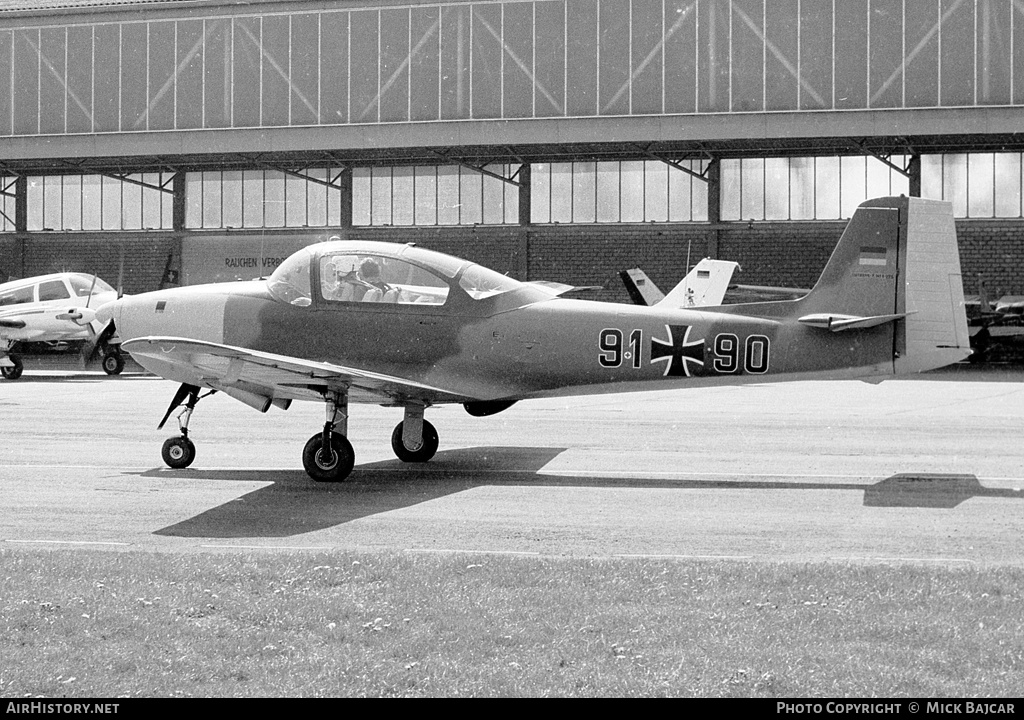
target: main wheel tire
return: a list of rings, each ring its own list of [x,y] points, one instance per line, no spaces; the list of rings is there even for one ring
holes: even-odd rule
[[[196,452],[194,444],[189,438],[182,436],[168,438],[164,443],[161,452],[162,458],[167,465],[174,469],[183,469],[187,467],[194,461]]]
[[[439,446],[439,436],[433,425],[423,420],[423,443],[418,449],[412,450],[406,447],[403,441],[403,435],[404,421],[398,424],[393,432],[391,442],[393,450],[397,457],[404,462],[427,462],[433,457]]]
[[[20,378],[23,373],[24,368],[20,357],[13,355],[9,355],[8,358],[13,363],[13,367],[7,366],[0,368],[0,373],[5,379],[14,380]]]
[[[125,366],[125,362],[123,356],[118,350],[104,355],[102,362],[102,368],[107,375],[117,375],[121,373]]]
[[[304,469],[311,478],[319,482],[340,482],[347,478],[354,466],[355,458],[354,451],[350,443],[345,436],[338,433],[331,433],[331,457],[325,459],[322,446],[322,433],[318,433],[310,438],[303,449],[302,458]]]

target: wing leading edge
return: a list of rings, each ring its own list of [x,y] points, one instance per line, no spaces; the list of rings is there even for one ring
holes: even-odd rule
[[[325,393],[347,391],[352,402],[391,404],[415,399],[429,404],[440,402],[462,402],[473,399],[460,394],[405,378],[322,362],[263,352],[209,342],[172,337],[144,337],[126,341],[122,345],[140,364],[158,374],[192,385],[218,390],[264,412],[273,404],[285,406],[287,401],[293,399],[322,400]]]

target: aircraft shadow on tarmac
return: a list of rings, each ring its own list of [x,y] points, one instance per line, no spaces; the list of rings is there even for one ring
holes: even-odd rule
[[[359,465],[343,484],[314,484],[302,470],[150,470],[141,475],[150,478],[184,478],[272,483],[259,489],[154,533],[163,536],[210,538],[285,537],[321,530],[370,516],[412,506],[485,485],[564,487],[615,487],[718,490],[840,490],[864,492],[864,506],[951,509],[973,497],[1024,498],[1021,490],[985,488],[973,474],[897,474],[873,484],[748,480],[613,478],[543,474],[539,471],[566,449],[558,448],[476,447],[439,452],[429,464],[408,464],[393,460]]]

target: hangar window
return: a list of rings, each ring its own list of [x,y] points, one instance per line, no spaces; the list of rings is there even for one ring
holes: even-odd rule
[[[477,170],[456,165],[356,168],[353,172],[353,224],[359,226],[467,225],[514,224],[518,222],[518,186],[508,181],[513,180],[520,166],[515,164],[493,164]]]
[[[310,168],[295,173],[272,170],[214,171],[186,173],[186,227],[201,229],[283,227],[337,227],[341,222],[342,186],[339,182],[340,168]]]
[[[173,173],[137,173],[118,177],[95,175],[71,175],[29,176],[27,186],[27,226],[29,231],[158,230],[172,228],[173,208],[171,185]]]
[[[955,217],[974,218],[996,217],[1005,218],[1018,218],[1024,216],[1024,206],[1022,202],[1022,181],[1024,177],[1024,164],[1021,153],[976,153],[970,154],[922,155],[922,196],[951,201]]]
[[[723,160],[721,170],[721,216],[723,220],[786,220],[843,219],[851,217],[857,206],[868,198],[891,195],[909,194],[909,178],[892,166],[906,167],[906,156],[890,156],[888,164],[877,158],[861,156],[836,157],[788,158],[748,158]]]
[[[673,165],[655,160],[634,161],[547,163],[533,165],[531,173],[531,217],[533,223],[591,223],[707,221],[707,183],[698,177],[706,171],[708,163],[704,160],[684,160]]]
[[[16,207],[15,188],[16,178],[4,176],[0,176],[0,232],[13,232],[16,228],[15,222],[16,212]]]

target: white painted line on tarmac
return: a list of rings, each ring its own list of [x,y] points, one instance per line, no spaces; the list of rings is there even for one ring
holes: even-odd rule
[[[755,556],[745,555],[699,555],[677,554],[650,554],[643,553],[639,554],[615,554],[611,557],[627,559],[669,559],[692,560],[752,560]]]
[[[21,544],[54,544],[77,545],[94,545],[117,546],[128,546],[132,543],[112,541],[76,541],[44,539],[40,540],[27,540],[7,539],[2,542]]]
[[[534,557],[539,557],[542,553],[533,551],[492,550],[482,549],[457,549],[435,548],[407,548],[407,552],[412,552],[430,554],[470,554],[493,555],[525,556]]]
[[[828,558],[833,561],[847,561],[888,562],[911,563],[927,562],[930,563],[975,563],[976,561],[972,559],[962,558],[937,558],[915,557],[898,557],[856,556],[835,556]]]
[[[336,549],[330,546],[289,546],[267,545],[246,545],[224,544],[202,544],[198,547],[209,549],[235,549],[258,550],[303,550],[328,551]]]

